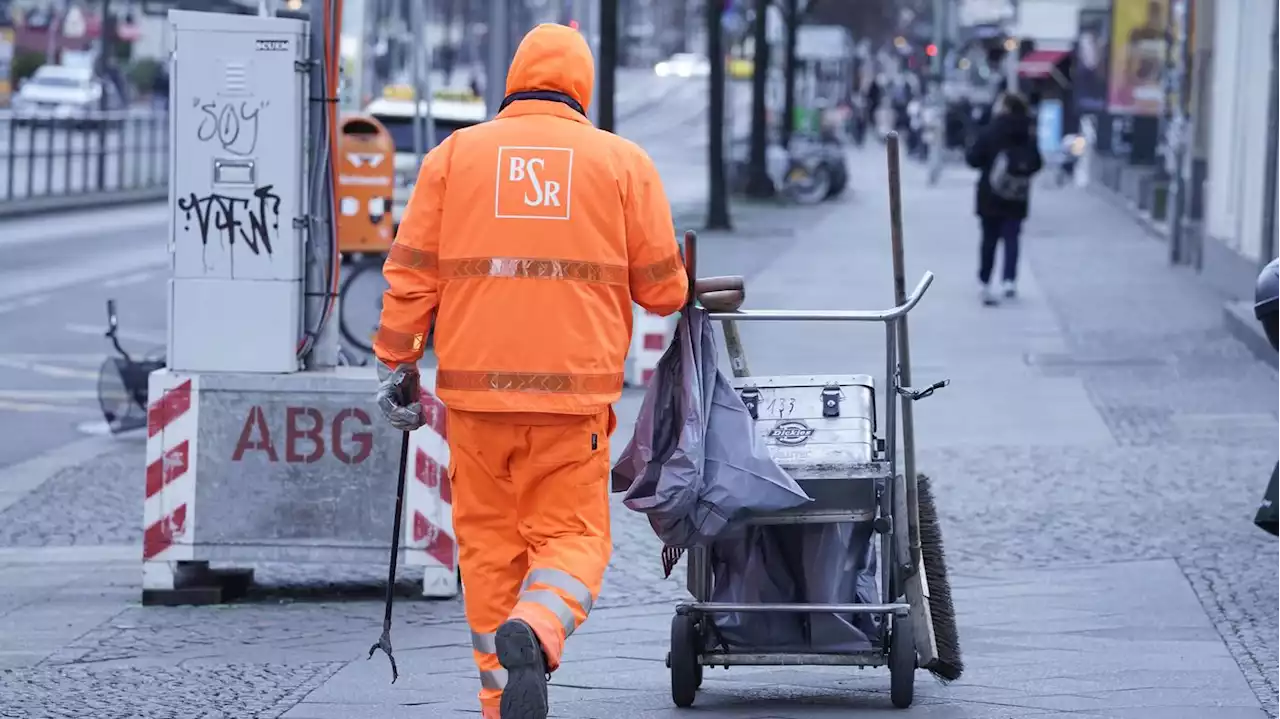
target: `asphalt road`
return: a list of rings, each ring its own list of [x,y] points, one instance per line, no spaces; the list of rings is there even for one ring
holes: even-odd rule
[[[121,339],[129,352],[145,352],[165,345],[167,255],[165,245],[167,210],[161,204],[13,220],[0,220],[0,427],[0,468],[102,429],[96,390],[100,365],[112,350],[104,337],[107,299],[117,300]],[[655,78],[643,72],[629,71],[622,76],[618,110],[620,132],[646,148],[654,156],[674,204],[702,203],[705,193],[705,81]],[[354,326],[375,326],[379,287],[366,287],[358,294],[366,300],[348,305]],[[380,284],[380,276],[368,275],[369,279]]]
[[[27,198],[108,190],[136,189],[163,186],[167,181],[167,160],[168,124],[165,116],[147,112],[137,112],[122,119],[121,124],[104,130],[59,126],[54,128],[19,126],[6,115],[0,115],[0,203]]]

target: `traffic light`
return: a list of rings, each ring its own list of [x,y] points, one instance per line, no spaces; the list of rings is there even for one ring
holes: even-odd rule
[[[926,46],[925,50],[926,56],[933,57],[937,56],[938,50],[937,46],[934,44],[930,44]]]

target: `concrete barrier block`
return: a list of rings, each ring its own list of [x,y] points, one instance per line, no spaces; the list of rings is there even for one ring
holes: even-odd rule
[[[185,582],[181,564],[278,562],[340,564],[385,562],[390,546],[403,435],[382,422],[372,401],[377,381],[372,368],[346,368],[278,375],[235,373],[185,374],[162,369],[151,376],[144,517],[144,592],[178,591]],[[432,393],[435,372],[423,369],[423,403],[429,424],[410,434],[405,502],[399,546],[402,564],[424,566],[424,596],[449,597],[458,593],[457,551],[453,533],[445,408]]]

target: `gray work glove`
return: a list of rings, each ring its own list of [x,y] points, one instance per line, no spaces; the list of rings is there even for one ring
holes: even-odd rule
[[[376,396],[377,405],[389,424],[398,430],[407,432],[419,429],[425,422],[423,410],[418,397],[419,379],[418,369],[415,365],[401,364],[393,370],[381,362],[377,362],[379,385]]]

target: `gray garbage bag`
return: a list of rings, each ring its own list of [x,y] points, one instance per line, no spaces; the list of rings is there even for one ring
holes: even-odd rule
[[[754,513],[766,513],[790,509],[812,501],[799,485],[776,463],[754,433],[754,422],[742,401],[717,366],[718,348],[714,331],[705,309],[691,308],[682,313],[671,345],[660,360],[645,395],[632,437],[612,471],[613,491],[624,491],[624,505],[647,515],[655,534],[669,547],[687,547],[709,542],[720,536],[733,522]]]
[[[743,537],[731,536],[710,546],[713,575],[712,601],[734,603],[874,603],[878,601],[874,536],[870,523],[747,527]],[[717,642],[728,651],[765,650],[779,652],[849,653],[869,649],[881,638],[880,618],[869,615],[754,613],[719,614],[712,617]]]
[[[779,541],[793,559],[789,566],[797,569],[800,576],[794,580],[800,592],[793,601],[809,603],[840,604],[877,603],[876,560],[873,542],[875,535],[869,522],[851,523],[770,528],[779,533]],[[879,617],[867,615],[810,614],[808,618],[808,651],[823,653],[846,653],[871,649],[872,639],[879,639]]]
[[[788,559],[770,526],[748,526],[744,531],[712,544],[710,550],[713,584],[711,601],[726,603],[794,603],[798,589],[788,568]],[[710,615],[714,627],[713,640],[726,649],[738,651],[785,651],[805,644],[804,616],[794,613],[772,612],[745,612]]]

